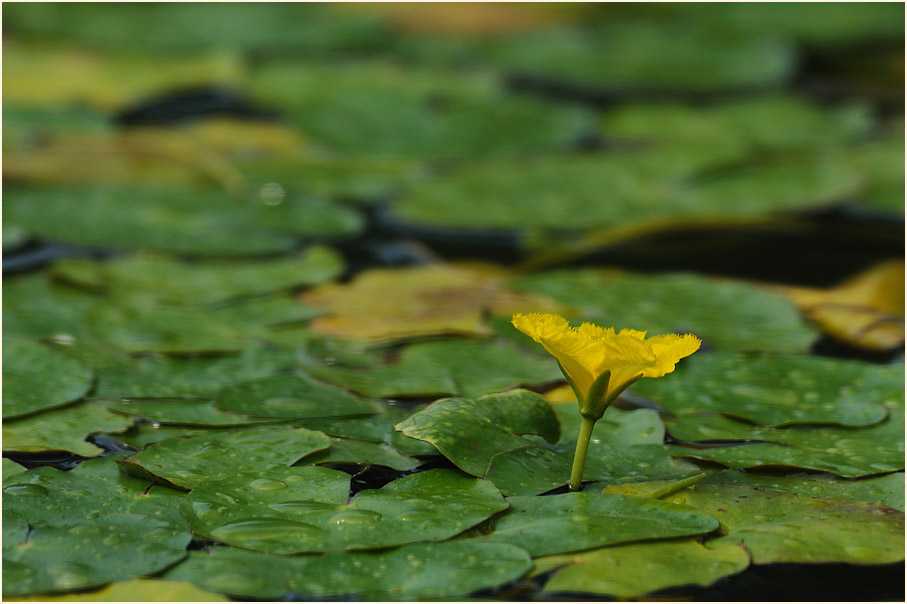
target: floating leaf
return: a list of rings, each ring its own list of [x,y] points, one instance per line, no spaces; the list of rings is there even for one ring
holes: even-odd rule
[[[148,356],[98,370],[98,383],[94,392],[95,396],[107,398],[214,398],[221,389],[240,382],[264,377],[293,368],[298,360],[296,351],[283,349],[251,348],[233,356],[175,358]]]
[[[154,443],[135,455],[119,462],[125,472],[156,481],[161,480],[178,488],[189,490],[206,478],[239,472],[258,472],[268,468],[291,465],[306,455],[328,448],[330,441],[325,434],[304,429],[278,426],[279,427],[248,429],[182,438],[172,438]]]
[[[348,369],[337,367],[308,367],[307,371],[324,380],[344,386],[367,396],[376,397],[415,397],[453,395],[474,397],[527,384],[541,384],[563,379],[555,365],[534,355],[527,354],[511,344],[497,341],[444,340],[409,344],[394,362],[366,369]]]
[[[140,417],[162,425],[187,426],[244,426],[282,421],[264,418],[252,418],[223,411],[215,407],[212,401],[200,401],[179,399],[175,400],[160,399],[148,400],[135,400],[123,401],[99,399],[106,402],[108,409],[131,416]]]
[[[461,469],[475,476],[484,477],[491,460],[499,452],[519,449],[534,444],[520,435],[529,433],[541,435],[550,442],[556,442],[560,435],[560,428],[556,417],[542,396],[523,390],[515,390],[510,392],[481,396],[475,399],[463,398],[440,399],[396,425],[396,429],[408,436],[429,442]]]
[[[655,499],[659,499],[695,485],[704,480],[708,475],[704,473],[679,480],[672,479],[666,480],[646,481],[634,483],[626,483],[610,485],[605,485],[602,489],[602,493],[609,494],[625,495]]]
[[[25,472],[26,468],[8,458],[2,458],[2,477],[3,481],[14,476]]]
[[[585,110],[531,98],[507,95],[495,79],[480,75],[460,74],[457,78],[437,70],[405,68],[391,62],[336,62],[330,65],[297,61],[272,61],[257,73],[252,83],[253,95],[264,102],[278,104],[287,109],[297,127],[304,133],[334,151],[352,156],[418,158],[459,158],[520,153],[542,147],[563,147],[575,140],[588,123],[589,114]]]
[[[661,444],[664,440],[664,426],[658,413],[650,409],[641,409],[626,411],[611,409],[596,423],[592,433],[592,440],[613,448],[644,444]],[[580,429],[581,417],[574,405],[553,405],[553,410],[561,426],[561,438],[557,445],[574,450]]]
[[[905,474],[900,472],[857,480],[845,480],[826,474],[800,474],[776,476],[728,470],[709,476],[706,482],[709,484],[751,487],[766,490],[779,491],[809,496],[821,499],[849,499],[859,501],[880,503],[897,510],[904,511]]]
[[[35,526],[21,539],[3,539],[3,591],[4,597],[49,592],[65,592],[104,585],[108,583],[156,573],[185,557],[185,549],[192,537],[188,531],[176,529],[161,521],[134,514],[112,513],[99,518],[75,520],[66,526]]]
[[[497,489],[489,482],[474,479],[449,470],[430,470],[393,481],[382,488],[360,491],[347,505],[345,496],[327,500],[312,496],[313,485],[307,478],[300,480],[289,477],[310,475],[317,468],[290,468],[245,474],[234,472],[231,477],[207,481],[196,488],[184,500],[181,509],[195,532],[228,544],[271,553],[292,553],[383,548],[418,541],[443,541],[508,507]],[[325,473],[345,474],[323,469]]]
[[[378,443],[339,438],[332,438],[330,448],[326,451],[315,453],[304,458],[302,462],[308,464],[318,464],[351,463],[363,465],[378,465],[388,467],[400,471],[408,471],[418,466],[423,462],[402,454],[389,444],[385,443]]]
[[[349,284],[327,284],[304,293],[301,298],[305,303],[327,309],[329,314],[312,321],[312,329],[322,334],[339,336],[359,341],[378,342],[433,335],[449,335],[453,334],[487,336],[491,333],[483,317],[489,311],[504,314],[514,311],[552,307],[552,302],[535,297],[515,294],[503,288],[501,282],[507,274],[490,266],[476,266],[436,264],[422,267],[373,269],[359,275]],[[388,296],[387,291],[394,291],[394,296]]]
[[[342,389],[319,382],[304,374],[295,373],[276,375],[246,382],[227,387],[218,394],[215,405],[219,409],[248,416],[293,419],[337,417],[376,414],[381,408],[371,401],[355,396]]]
[[[881,351],[902,347],[904,343],[904,281],[905,265],[903,261],[889,261],[875,266],[828,290],[797,288],[787,288],[786,291],[811,320],[818,324],[823,331],[836,339],[868,350]]]
[[[21,335],[36,338],[47,338],[57,336],[67,336],[72,337],[77,336],[82,313],[97,301],[97,297],[51,282],[45,273],[34,273],[15,277],[6,277],[3,284],[3,331],[5,336]]]
[[[544,587],[543,592],[577,592],[606,595],[618,598],[637,598],[666,588],[692,585],[708,586],[725,577],[739,573],[749,566],[749,557],[744,548],[733,545],[706,548],[694,540],[620,545],[577,554],[546,557],[535,561],[537,574],[559,568]]]
[[[787,466],[829,472],[846,477],[858,477],[896,471],[904,469],[904,407],[891,407],[888,418],[873,426],[853,428],[831,426],[817,427],[759,428],[719,416],[679,416],[667,422],[672,435],[683,440],[740,440],[746,443],[722,448],[707,447],[699,450],[676,446],[672,452],[678,456],[713,461],[733,468],[752,468],[766,466]]]
[[[389,444],[406,455],[438,455],[437,449],[427,442],[407,436],[395,430],[393,426],[408,417],[411,413],[398,408],[389,406],[384,412],[377,416],[305,420],[299,423],[307,428],[323,432],[331,436],[377,443],[384,443]]]
[[[93,373],[81,363],[63,354],[26,340],[4,339],[3,388],[3,419],[12,419],[68,404],[86,395],[93,383]]]
[[[68,472],[49,467],[40,467],[3,481],[4,509],[12,511],[34,526],[54,526],[65,527],[83,520],[101,520],[113,513],[129,513],[162,522],[175,529],[186,530],[186,523],[179,513],[179,503],[184,493],[121,474],[113,457],[86,460]]]
[[[269,294],[289,290],[294,287],[319,283],[336,277],[342,269],[342,259],[327,247],[316,246],[308,249],[300,257],[269,261],[192,264],[147,256],[132,256],[103,263],[80,260],[65,260],[55,265],[50,273],[54,278],[105,293],[126,292],[151,296],[157,302],[190,306],[212,305],[238,298]]]
[[[135,601],[184,602],[196,601],[200,602],[221,601],[228,601],[228,599],[212,592],[202,590],[187,582],[167,581],[152,579],[133,579],[126,581],[114,583],[98,591],[80,594],[71,594],[60,596],[39,596],[28,598],[16,598],[11,601],[33,601],[40,602],[73,601],[97,602],[104,601],[118,602]]]
[[[543,294],[577,310],[567,316],[616,327],[634,329],[644,326],[649,333],[692,332],[716,349],[730,351],[805,352],[816,338],[816,332],[803,321],[794,305],[784,297],[759,286],[726,280],[713,279],[691,274],[646,275],[584,269],[552,271],[519,278],[508,285],[517,291]],[[676,381],[673,377],[669,385],[674,385]]]
[[[229,547],[213,546],[204,551],[189,551],[187,558],[167,571],[163,576],[168,581],[189,582],[203,589],[234,596],[276,600],[289,591],[289,583],[292,577],[299,574],[315,558],[306,556],[281,556]]]
[[[653,399],[672,413],[681,414],[712,411],[765,426],[781,426],[809,423],[863,426],[880,422],[887,414],[883,402],[903,400],[903,366],[879,366],[861,362],[791,355],[773,355],[748,357],[711,353],[689,358],[667,385],[656,380],[642,381],[634,386],[634,393]]]
[[[709,533],[718,527],[718,522],[712,517],[685,507],[634,497],[586,492],[577,492],[544,497],[528,496],[507,498],[511,508],[496,518],[493,532],[477,538],[482,542],[506,543],[523,548],[533,556],[543,556],[643,540],[663,539]]]
[[[313,310],[286,298],[273,298],[252,301],[213,310],[188,309],[156,305],[144,297],[96,304],[85,315],[85,328],[92,336],[120,350],[134,354],[150,352],[173,354],[186,354],[237,353],[255,343],[267,340],[269,327],[281,323],[303,321],[313,316]]]
[[[103,402],[84,402],[58,409],[54,409],[30,416],[2,422],[3,447],[4,451],[37,451],[62,450],[89,457],[97,455],[102,452],[101,448],[86,441],[86,437],[94,433],[109,432],[117,432],[127,429],[135,422],[135,418],[125,416],[109,411]]]
[[[310,563],[290,583],[294,591],[315,598],[349,595],[356,595],[364,600],[403,600],[454,598],[459,599],[476,591],[508,583],[524,575],[533,565],[525,550],[503,544],[488,544],[465,541],[453,541],[440,543],[416,543],[381,552],[330,552]]]
[[[673,496],[670,501],[698,508],[718,519],[727,535],[708,542],[709,547],[742,543],[749,551],[756,564],[779,563],[820,563],[841,562],[855,564],[883,564],[904,560],[904,514],[882,505],[842,499],[818,499],[805,495],[765,490],[744,486],[712,485],[703,483]]]

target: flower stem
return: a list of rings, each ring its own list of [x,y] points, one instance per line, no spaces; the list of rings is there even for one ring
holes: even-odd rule
[[[571,491],[577,491],[581,490],[582,478],[587,452],[594,426],[597,420],[583,416],[581,422],[580,430],[576,447],[569,485]]]

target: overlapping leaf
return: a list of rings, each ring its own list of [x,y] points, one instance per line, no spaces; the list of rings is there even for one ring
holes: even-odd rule
[[[101,448],[86,441],[86,437],[95,433],[124,431],[135,423],[136,418],[111,412],[103,402],[83,402],[60,409],[54,409],[22,418],[4,421],[2,429],[4,451],[38,451],[61,450],[89,457],[98,455],[102,452]]]
[[[9,420],[71,403],[87,394],[93,383],[93,372],[80,362],[61,353],[27,340],[4,339],[3,344],[6,354],[3,366],[3,417]]]

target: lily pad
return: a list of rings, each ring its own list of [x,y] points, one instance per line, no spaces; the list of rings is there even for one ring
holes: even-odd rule
[[[766,490],[745,486],[711,485],[703,483],[673,496],[670,501],[698,508],[718,519],[727,535],[708,542],[708,547],[743,544],[749,551],[755,564],[780,563],[822,563],[839,562],[855,564],[883,564],[904,560],[904,514],[883,505],[842,499],[819,499],[805,495]]]
[[[678,480],[673,479],[665,480],[646,481],[633,483],[625,483],[603,486],[602,493],[609,494],[625,495],[655,499],[664,498],[678,491],[694,486],[706,478],[708,474],[702,473],[690,477]]]
[[[236,208],[240,203],[223,195],[198,199],[198,194],[177,188],[167,189],[131,186],[99,186],[82,189],[70,185],[65,188],[36,188],[7,190],[4,202],[4,217],[21,225],[39,236],[76,244],[172,253],[230,257],[251,256],[288,252],[297,245],[293,237],[248,224],[248,211]],[[104,216],[104,221],[95,220],[95,216]]]
[[[828,472],[851,478],[880,474],[904,469],[904,407],[891,407],[888,418],[878,424],[866,427],[851,428],[830,426],[818,427],[760,428],[738,422],[719,416],[680,416],[668,421],[672,435],[679,438],[698,436],[699,440],[720,437],[724,440],[739,440],[743,442],[722,448],[709,447],[697,450],[686,447],[674,447],[672,451],[675,456],[712,461],[734,468],[756,468],[766,466],[794,467]]]
[[[18,419],[4,421],[2,429],[3,439],[3,450],[8,451],[37,451],[62,450],[89,457],[100,454],[102,449],[86,441],[86,437],[94,433],[117,432],[127,429],[136,421],[134,417],[128,417],[109,411],[103,402],[83,402],[60,409],[55,409]]]
[[[47,338],[62,335],[73,337],[78,334],[82,314],[97,301],[97,297],[53,282],[48,277],[46,273],[33,273],[14,277],[5,277],[3,285],[3,331],[5,336],[21,335],[36,338]]]
[[[506,584],[523,576],[533,565],[525,550],[505,544],[489,544],[464,541],[453,541],[440,543],[414,543],[383,552],[329,552],[310,563],[290,583],[294,591],[315,598],[354,595],[364,600],[396,600],[409,601],[421,599],[461,598],[479,590]]]
[[[128,415],[146,419],[160,425],[191,426],[244,426],[283,421],[264,418],[252,418],[223,411],[214,407],[213,401],[177,400],[158,399],[152,400],[135,400],[123,401],[99,399],[106,402],[108,409]]]
[[[705,547],[693,540],[674,541],[623,545],[576,554],[545,557],[535,561],[537,574],[556,568],[554,576],[544,585],[543,592],[570,592],[600,594],[618,598],[638,598],[667,588],[691,585],[708,586],[725,577],[739,573],[749,566],[750,560],[745,549],[736,545],[726,545],[719,547]]]
[[[605,25],[579,30],[563,28],[510,36],[490,45],[488,60],[509,71],[579,87],[608,91],[639,94],[652,92],[701,93],[774,86],[782,83],[794,73],[795,57],[792,46],[779,38],[748,35],[722,36],[687,23],[666,22],[618,21],[609,20]]]
[[[124,470],[128,473],[189,491],[207,478],[239,472],[259,472],[268,468],[291,465],[306,455],[328,448],[330,441],[325,434],[304,429],[278,426],[271,428],[254,428],[181,438],[177,437],[154,443],[135,455],[119,462]]]
[[[186,559],[167,571],[163,576],[167,581],[189,582],[205,590],[242,597],[256,598],[266,600],[276,600],[288,592],[291,578],[299,574],[316,557],[302,556],[293,557],[274,555],[231,547],[215,546],[203,551],[189,551]]]
[[[336,417],[377,414],[382,409],[374,403],[336,387],[319,382],[307,375],[299,373],[276,375],[246,382],[227,387],[218,394],[215,405],[219,409],[247,416],[294,419]]]
[[[493,457],[501,452],[535,445],[521,434],[538,434],[550,442],[556,442],[560,436],[560,428],[556,417],[547,402],[539,395],[523,390],[515,390],[510,392],[482,396],[475,399],[463,398],[440,399],[396,425],[396,429],[408,436],[429,442],[463,471],[479,477],[484,476]]]
[[[365,465],[378,465],[388,467],[400,471],[407,471],[419,466],[422,462],[414,458],[404,455],[388,443],[377,443],[341,438],[331,438],[331,445],[328,450],[312,454],[304,458],[301,463],[310,464],[351,463]]]
[[[577,310],[568,317],[620,328],[645,328],[650,333],[692,332],[717,350],[735,351],[806,352],[817,337],[816,331],[804,322],[795,306],[783,296],[758,286],[734,281],[713,279],[691,274],[646,275],[582,269],[552,271],[519,278],[508,285],[515,290],[543,294]],[[634,387],[634,391],[648,381],[644,380]],[[674,386],[676,378],[672,377],[668,386]]]
[[[447,335],[488,336],[492,333],[485,321],[486,312],[502,313],[552,308],[552,302],[536,296],[519,295],[505,289],[500,284],[509,274],[492,266],[433,264],[426,266],[373,269],[357,275],[349,284],[326,284],[304,293],[301,298],[305,303],[326,309],[329,313],[312,321],[312,329],[319,333],[373,343],[428,336]],[[386,296],[391,289],[396,295]]]
[[[474,397],[505,390],[521,385],[542,384],[563,379],[555,364],[524,352],[509,343],[497,341],[444,340],[409,344],[392,363],[365,369],[349,369],[338,367],[307,367],[307,371],[319,378],[349,388],[366,396],[383,398],[440,396],[447,395]]]
[[[65,592],[104,585],[108,583],[156,573],[185,557],[185,549],[191,539],[189,531],[176,529],[164,522],[135,514],[114,513],[98,518],[77,520],[65,526],[35,526],[20,540],[4,539],[3,550],[4,573],[3,590],[4,597],[47,592]]]
[[[250,348],[234,356],[173,358],[155,356],[141,358],[103,368],[98,370],[98,383],[94,392],[96,396],[104,398],[191,398],[213,399],[220,390],[236,383],[268,376],[294,367],[298,360],[296,351],[284,349]]]
[[[859,501],[880,503],[903,512],[905,507],[905,474],[901,472],[855,480],[845,480],[825,474],[798,474],[787,476],[776,476],[728,470],[714,474],[707,479],[708,484],[739,486],[747,486],[762,489],[807,495],[821,499],[850,499]]]
[[[795,424],[830,424],[854,427],[874,424],[883,420],[888,413],[883,402],[903,402],[904,393],[904,365],[882,366],[853,361],[790,355],[772,355],[745,357],[714,353],[689,358],[670,380],[642,380],[633,387],[633,393],[652,399],[672,413],[683,414],[712,411],[765,426],[787,426]]]
[[[93,372],[76,360],[33,342],[8,338],[3,341],[4,352],[3,375],[3,419],[11,419],[62,406],[81,398],[87,394],[93,383]]]
[[[591,439],[614,448],[643,444],[661,444],[664,440],[664,426],[658,413],[650,409],[640,409],[629,411],[610,409],[594,426]],[[561,438],[557,445],[573,447],[576,443],[580,428],[581,416],[575,404],[552,405],[552,407],[561,425]]]
[[[2,458],[2,478],[5,482],[6,479],[18,474],[24,473],[27,469],[25,467],[7,458]]]
[[[467,165],[459,170],[412,187],[394,207],[394,214],[404,222],[427,226],[495,229],[602,229],[605,242],[613,241],[615,229],[642,229],[662,228],[667,224],[759,219],[778,212],[790,212],[827,205],[855,194],[862,186],[861,174],[845,158],[837,156],[795,156],[764,163],[729,168],[709,178],[696,179],[692,171],[708,163],[709,155],[691,155],[686,147],[682,151],[669,148],[616,155],[587,155],[514,161],[492,161]],[[602,203],[601,190],[609,190],[608,203]]]
[[[286,291],[299,286],[316,284],[336,277],[342,269],[342,261],[337,253],[325,247],[317,246],[307,249],[300,257],[269,261],[192,264],[152,256],[132,256],[103,263],[84,260],[64,260],[53,267],[51,273],[54,278],[96,291],[108,293],[126,292],[151,296],[157,302],[190,306],[205,306],[240,298]]]
[[[87,460],[66,473],[51,467],[39,467],[4,481],[3,489],[4,509],[12,511],[33,526],[52,526],[65,527],[83,520],[101,520],[113,513],[133,514],[164,523],[174,529],[187,530],[186,521],[179,515],[179,503],[184,493],[124,475],[119,470],[113,457]]]
[[[493,532],[477,538],[482,542],[506,543],[523,548],[534,557],[583,550],[629,542],[680,537],[708,533],[718,528],[718,522],[712,517],[683,506],[621,495],[606,495],[590,492],[580,492],[540,497],[534,496],[508,497],[510,509],[495,519]]]
[[[182,602],[196,602],[228,601],[228,599],[215,593],[202,590],[188,582],[166,581],[151,579],[129,579],[131,580],[114,583],[102,589],[86,593],[70,594],[58,596],[40,596],[25,598],[15,598],[14,601],[28,601],[45,602],[68,601],[99,602],[104,601],[118,602],[137,601]]]
[[[231,477],[207,481],[196,488],[184,500],[181,509],[195,532],[228,544],[271,553],[292,553],[383,548],[418,541],[443,541],[508,507],[499,491],[489,482],[475,479],[449,470],[430,470],[396,480],[379,489],[361,491],[347,504],[345,499],[325,501],[313,496],[310,480],[291,482],[287,477],[312,468],[291,468],[244,474],[234,472]],[[268,487],[255,491],[255,480]]]
[[[461,73],[456,77],[437,70],[405,68],[391,62],[335,62],[331,64],[273,61],[260,70],[252,82],[253,95],[265,102],[278,104],[287,109],[298,128],[333,151],[351,156],[416,158],[420,159],[459,158],[520,153],[540,147],[564,147],[575,140],[589,122],[589,115],[585,110],[526,97],[507,95],[493,77]]]
[[[187,309],[156,305],[146,298],[128,298],[97,304],[86,312],[85,325],[91,335],[120,350],[134,354],[153,352],[180,354],[238,353],[256,343],[267,340],[269,326],[281,323],[304,321],[321,312],[307,307],[286,298],[274,298],[252,301],[213,310]]]

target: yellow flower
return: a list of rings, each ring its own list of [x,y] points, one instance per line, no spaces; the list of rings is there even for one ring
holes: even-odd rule
[[[587,322],[574,329],[562,316],[542,313],[519,314],[513,314],[513,325],[541,345],[556,358],[565,376],[575,391],[583,414],[601,417],[606,407],[627,387],[641,377],[660,377],[672,372],[679,360],[694,353],[701,346],[701,340],[690,333],[682,336],[673,334],[656,336],[646,339],[646,332],[627,329],[617,332],[612,328],[604,328]]]

